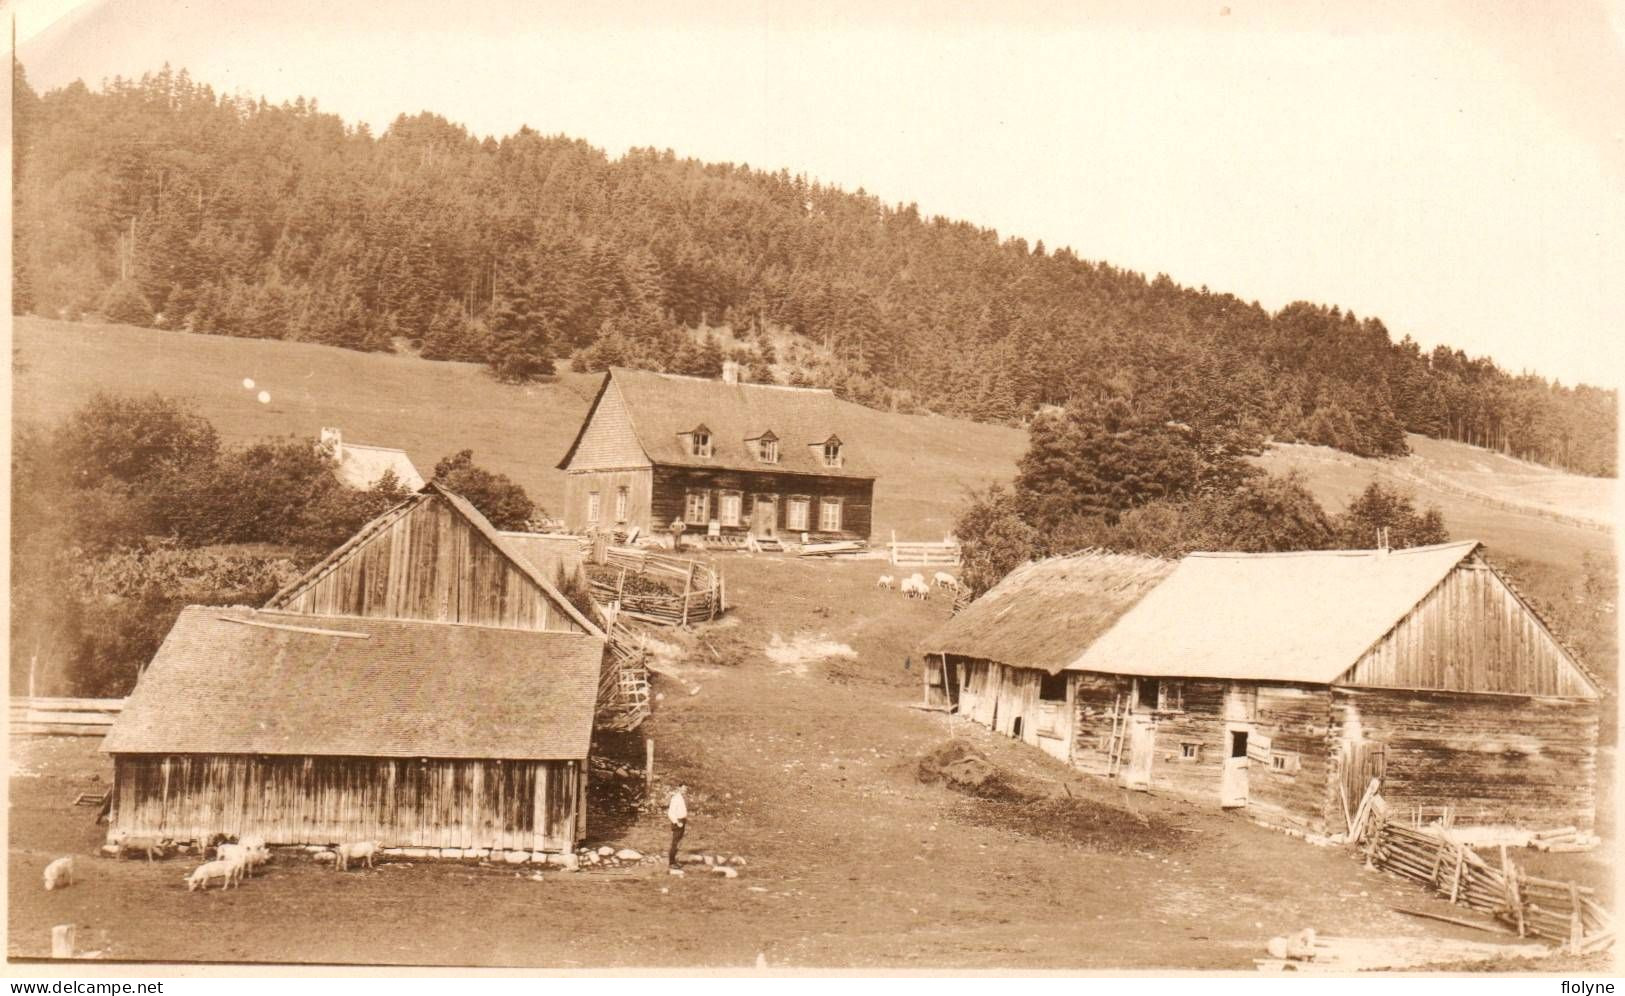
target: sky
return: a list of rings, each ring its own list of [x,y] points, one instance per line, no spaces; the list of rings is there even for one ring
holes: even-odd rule
[[[1247,0],[962,4],[945,14],[932,3],[693,2],[570,4],[546,0],[405,0],[372,6],[309,0],[13,0],[19,55],[36,90],[151,72],[167,62],[222,91],[280,100],[315,96],[321,108],[382,132],[398,114],[434,111],[484,137],[526,126],[583,139],[617,156],[633,145],[795,173],[1079,254],[1277,307],[1307,299],[1382,318],[1392,334],[1494,357],[1503,368],[1620,387],[1618,334],[1625,329],[1625,0],[1396,3],[1385,0],[1260,5]]]

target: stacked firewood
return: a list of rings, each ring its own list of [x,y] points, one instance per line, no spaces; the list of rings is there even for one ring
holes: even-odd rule
[[[1573,826],[1542,831],[1538,831],[1531,835],[1528,846],[1533,849],[1544,852],[1581,852],[1593,850],[1601,840],[1595,835],[1582,832]]]

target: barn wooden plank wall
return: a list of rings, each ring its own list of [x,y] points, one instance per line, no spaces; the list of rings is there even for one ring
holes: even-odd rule
[[[1326,832],[1326,785],[1330,764],[1327,756],[1330,691],[1324,687],[1315,687],[1260,684],[1256,686],[1257,701],[1254,716],[1254,733],[1270,738],[1271,753],[1288,755],[1285,770],[1276,770],[1269,764],[1249,764],[1249,808],[1298,828]],[[1338,818],[1341,823],[1341,806],[1338,802]]]
[[[1595,701],[1507,695],[1478,695],[1436,691],[1334,688],[1332,698],[1332,740],[1373,736],[1384,741],[1386,755],[1382,797],[1395,807],[1454,805],[1457,824],[1592,827],[1595,813],[1595,766],[1598,711]]]
[[[1365,654],[1337,683],[1343,685],[1437,689],[1535,695],[1594,697],[1591,687],[1569,661],[1558,643],[1488,566],[1472,560],[1456,568],[1377,645]]]
[[[579,835],[579,761],[508,761],[228,755],[116,755],[112,832],[202,840],[216,833],[259,833],[277,844],[319,844],[372,839],[391,846],[565,851],[572,848]]]
[[[343,554],[315,579],[278,600],[273,608],[300,613],[424,620],[499,627],[579,632],[584,629],[554,605],[548,595],[489,540],[441,500],[419,501],[390,519]]]
[[[1106,744],[1112,728],[1111,714],[1118,696],[1128,694],[1130,687],[1130,680],[1117,676],[1086,672],[1073,675],[1073,740],[1072,763],[1082,771],[1105,776],[1108,766]],[[1125,748],[1125,761],[1129,752]]]

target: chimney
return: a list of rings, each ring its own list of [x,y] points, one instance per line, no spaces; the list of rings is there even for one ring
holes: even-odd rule
[[[722,365],[722,371],[721,378],[724,383],[731,384],[737,384],[741,382],[741,374],[740,365],[733,361],[724,361]]]
[[[340,429],[335,427],[323,427],[320,431],[319,446],[331,449],[331,458],[336,463],[342,461],[342,439]]]

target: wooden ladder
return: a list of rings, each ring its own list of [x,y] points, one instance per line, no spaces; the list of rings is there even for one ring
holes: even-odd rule
[[[1114,700],[1111,734],[1107,746],[1107,777],[1115,777],[1120,773],[1123,749],[1126,736],[1127,713],[1123,695],[1119,693]]]

